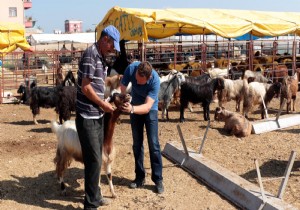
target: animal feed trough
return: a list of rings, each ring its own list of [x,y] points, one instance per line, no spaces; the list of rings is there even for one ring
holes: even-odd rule
[[[300,114],[289,114],[280,116],[281,112],[283,108],[286,103],[286,101],[285,99],[281,105],[280,109],[278,112],[276,117],[264,119],[252,122],[252,133],[257,134],[268,132],[275,130],[281,129],[293,126],[298,125],[300,124]],[[267,113],[266,116],[268,116]]]
[[[252,123],[252,133],[257,134],[268,132],[275,130],[281,129],[297,125],[300,125],[300,114],[287,114],[289,115],[285,115],[279,116],[281,117],[277,119],[277,117],[271,118],[266,119],[253,122]]]
[[[262,209],[266,210],[287,209],[291,210],[296,208],[268,192],[264,192],[264,198],[262,198],[261,190],[259,187],[244,179],[238,175],[219,165],[215,162],[194,151],[187,148],[184,148],[176,142],[170,142],[165,145],[163,152],[163,155],[172,161],[176,163],[193,175],[202,181],[217,192],[222,195],[235,204],[243,209],[248,209],[253,210]],[[184,151],[187,149],[188,153]]]

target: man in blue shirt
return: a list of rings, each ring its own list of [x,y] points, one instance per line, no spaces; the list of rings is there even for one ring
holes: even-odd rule
[[[144,127],[146,128],[152,173],[151,178],[156,187],[156,192],[160,194],[164,192],[162,172],[162,160],[160,146],[158,136],[158,95],[160,87],[160,80],[157,73],[148,62],[134,62],[128,66],[124,73],[124,75],[121,84],[121,89],[122,93],[126,93],[126,88],[131,81],[132,85],[132,91],[131,89],[132,100],[131,104],[128,103],[123,106],[123,111],[130,113],[131,126],[133,138],[133,149],[135,161],[135,172],[136,176],[134,181],[130,184],[130,188],[135,188],[142,187],[145,182],[144,155],[144,148],[143,144],[144,136]]]

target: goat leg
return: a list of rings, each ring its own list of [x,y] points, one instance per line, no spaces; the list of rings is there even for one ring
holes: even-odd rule
[[[116,193],[115,193],[113,184],[112,180],[111,165],[112,164],[108,163],[106,169],[107,167],[107,172],[106,174],[107,178],[110,188],[111,194],[112,192],[112,197],[115,198],[117,197]]]
[[[67,195],[66,192],[66,186],[64,182],[63,177],[59,177],[59,181],[61,190],[61,195],[66,196]]]
[[[38,125],[37,118],[36,120],[36,115],[33,115],[33,120],[34,124]]]

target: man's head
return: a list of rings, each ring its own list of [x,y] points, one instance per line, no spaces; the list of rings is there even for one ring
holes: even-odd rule
[[[107,54],[112,53],[116,50],[119,52],[120,52],[120,47],[119,43],[120,39],[120,34],[117,28],[116,29],[113,25],[109,25],[103,29],[101,34],[100,39],[98,42],[102,55],[106,56]]]
[[[142,62],[138,65],[136,75],[137,83],[141,85],[142,85],[146,84],[149,79],[151,78],[152,70],[152,66],[149,62],[145,61],[147,62]]]

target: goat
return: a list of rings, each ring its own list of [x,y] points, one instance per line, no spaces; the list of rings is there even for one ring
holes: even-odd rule
[[[61,125],[57,124],[58,123],[52,120],[51,127],[52,131],[56,134],[58,141],[56,153],[56,157],[54,158],[54,162],[56,166],[56,173],[60,183],[62,194],[66,194],[66,187],[63,178],[64,173],[67,168],[71,163],[73,159],[76,161],[83,162],[82,152],[80,143],[78,135],[76,128],[75,121],[68,120]],[[127,102],[131,101],[131,96],[127,94],[114,93],[109,99],[109,102],[114,102],[116,109],[111,113],[105,113],[104,118],[104,137],[102,151],[102,158],[108,181],[112,195],[112,197],[116,197],[112,181],[112,175],[111,168],[114,158],[115,154],[115,150],[113,142],[113,135],[116,123],[117,120],[121,113],[122,105]]]
[[[185,78],[185,82],[187,83],[191,83],[201,85],[205,84],[211,81],[212,79],[210,75],[211,74],[205,73],[199,76],[193,77],[195,76],[186,76]],[[188,107],[191,112],[193,112],[193,110],[191,105],[189,102]],[[177,94],[180,98],[180,94],[181,93]],[[180,99],[178,100],[180,101]],[[180,104],[180,102],[178,103]]]
[[[174,74],[173,78],[168,81],[162,82],[160,85],[160,89],[158,97],[159,102],[161,102],[162,106],[162,119],[164,119],[165,113],[166,111],[166,119],[169,120],[168,111],[168,107],[169,107],[174,94],[177,89],[179,89],[181,82],[185,81],[184,80],[184,75],[183,77],[182,73],[179,73],[175,75]]]
[[[298,77],[296,72],[294,76],[285,76],[282,82],[282,90],[280,100],[280,106],[283,102],[283,99],[286,98],[287,100],[287,115],[291,109],[291,100],[293,100],[293,111],[295,111],[295,102],[297,94],[298,88]]]
[[[206,121],[210,120],[209,112],[210,114],[209,106],[212,100],[213,100],[213,96],[216,90],[219,90],[224,89],[224,79],[222,78],[216,78],[214,79],[213,79],[208,83],[201,85],[194,84],[192,83],[188,83],[186,82],[182,83],[181,87],[180,104],[181,104],[180,109],[180,122],[184,122],[185,121],[184,116],[184,110],[187,106],[189,102],[196,103],[202,103],[203,108],[204,112],[204,120]]]
[[[224,103],[233,99],[236,101],[236,111],[239,112],[240,112],[240,103],[243,99],[243,92],[242,94],[243,86],[243,80],[238,80],[224,79],[224,89],[221,90],[217,92],[218,99],[219,103],[219,106],[222,107],[223,103]]]
[[[63,86],[65,87],[58,88],[57,95],[58,93],[58,98],[55,109],[56,112],[59,116],[59,120],[60,124],[64,123],[62,122],[68,120],[71,118],[71,112],[75,112],[76,110],[76,106],[77,90],[75,86]]]
[[[269,79],[264,76],[263,75],[261,72],[257,72],[249,70],[246,70],[243,75],[243,78],[247,78],[248,80],[248,82],[254,81],[262,83],[273,83],[273,81]]]
[[[259,104],[260,105],[261,113],[261,118],[264,119],[265,115],[263,107],[263,99],[266,107],[267,107],[268,103],[275,97],[279,96],[279,95],[281,91],[281,83],[277,82],[270,84],[256,82],[252,82],[249,84],[246,78],[244,80],[243,78],[244,87],[244,91],[243,89],[244,94],[243,113],[246,118],[248,118],[248,114],[250,110],[252,110],[254,106]]]
[[[65,78],[63,74],[63,67],[60,63],[59,65],[56,72],[57,72],[56,76],[55,77],[55,82],[56,86],[63,84],[64,78]]]
[[[63,85],[58,85],[60,86],[50,87],[34,87],[31,91],[30,109],[31,109],[33,116],[33,120],[35,124],[39,124],[38,123],[36,119],[36,115],[40,114],[40,107],[47,108],[54,108],[56,107],[58,102],[59,102],[58,92],[63,88]],[[69,71],[64,80],[63,84],[68,85],[73,84],[71,83],[76,82],[74,77],[71,71]]]
[[[266,70],[266,72],[268,76],[268,77],[273,79],[273,81],[277,82],[279,82],[277,81],[282,82],[283,78],[288,75],[288,69],[286,65],[275,65],[275,68],[274,69],[270,69]]]
[[[28,85],[21,84],[18,89],[17,92],[18,93],[21,95],[20,98],[20,102],[24,103],[22,104],[27,104],[28,106],[30,97],[31,96],[30,91],[30,90],[36,86],[36,81],[33,81],[28,88]]]
[[[173,69],[169,71],[171,72],[170,73],[164,76],[160,76],[160,83],[162,83],[166,81],[168,81],[173,78],[174,75],[179,73],[177,70]]]
[[[215,68],[211,68],[213,69],[209,69],[208,71],[211,77],[212,78],[221,77],[221,76],[225,78],[228,78],[228,71],[227,69]]]
[[[229,132],[229,133],[234,135],[237,137],[245,137],[250,135],[252,130],[252,124],[243,116],[241,114],[229,111],[222,107],[217,107],[215,111],[214,119],[218,121],[222,121],[225,122],[224,129]]]
[[[66,86],[73,86],[77,84],[75,83],[77,83],[75,78],[71,70],[69,70],[66,75],[64,81],[63,79],[63,84],[61,85]]]
[[[118,74],[113,76],[107,77],[105,79],[105,90],[104,97],[107,98],[110,94],[111,96],[112,91],[114,90],[118,90],[120,93],[120,85],[123,75]]]

